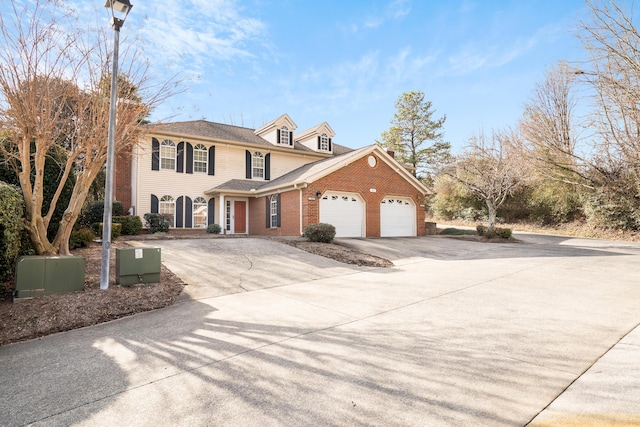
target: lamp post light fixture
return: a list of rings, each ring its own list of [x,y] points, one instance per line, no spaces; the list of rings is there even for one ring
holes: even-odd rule
[[[106,0],[105,7],[111,10],[112,24],[114,31],[114,46],[112,62],[112,68],[110,92],[110,104],[108,134],[108,143],[106,167],[106,175],[104,205],[102,241],[102,250],[100,284],[100,290],[108,290],[109,282],[110,254],[111,244],[112,213],[113,199],[113,183],[114,167],[116,110],[117,94],[118,57],[119,43],[119,32],[132,6],[128,0]]]

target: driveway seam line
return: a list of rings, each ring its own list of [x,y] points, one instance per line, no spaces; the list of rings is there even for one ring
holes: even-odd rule
[[[623,335],[619,340],[615,342],[599,356],[588,366],[562,390],[543,408],[530,419],[524,426],[527,426],[537,418],[541,414],[546,410],[557,400],[576,382],[581,378],[598,362],[616,346],[632,332],[637,328],[640,327],[640,322]]]

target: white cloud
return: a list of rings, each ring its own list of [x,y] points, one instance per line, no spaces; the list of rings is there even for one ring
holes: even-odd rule
[[[202,73],[205,67],[210,67],[212,63],[230,61],[255,57],[258,53],[253,49],[256,45],[260,46],[266,33],[266,24],[260,20],[244,15],[244,11],[232,0],[192,0],[184,2],[176,0],[164,0],[162,7],[140,8],[137,12],[144,15],[139,32],[146,45],[145,50],[150,58],[160,58],[187,73],[193,74]]]
[[[381,13],[369,16],[363,22],[363,27],[375,29],[381,26],[386,22],[392,20],[400,20],[409,14],[411,10],[410,0],[392,0]],[[352,27],[355,32],[359,27],[357,24]]]
[[[448,67],[445,73],[451,75],[462,75],[471,73],[481,69],[489,69],[502,67],[524,56],[539,45],[553,42],[564,29],[558,25],[549,25],[539,29],[533,34],[528,37],[519,37],[514,40],[488,40],[484,42],[480,41],[465,45],[455,53],[451,55],[447,58]]]

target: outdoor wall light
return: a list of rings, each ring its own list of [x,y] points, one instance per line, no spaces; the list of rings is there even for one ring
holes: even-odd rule
[[[318,190],[317,192],[316,190],[316,197],[319,198],[321,197],[322,193],[322,192]]]

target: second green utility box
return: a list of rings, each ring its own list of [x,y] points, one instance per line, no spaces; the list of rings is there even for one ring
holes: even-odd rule
[[[128,286],[140,283],[160,283],[161,259],[161,252],[160,248],[126,248],[124,249],[116,249],[116,272],[117,276],[116,281],[119,285]]]

